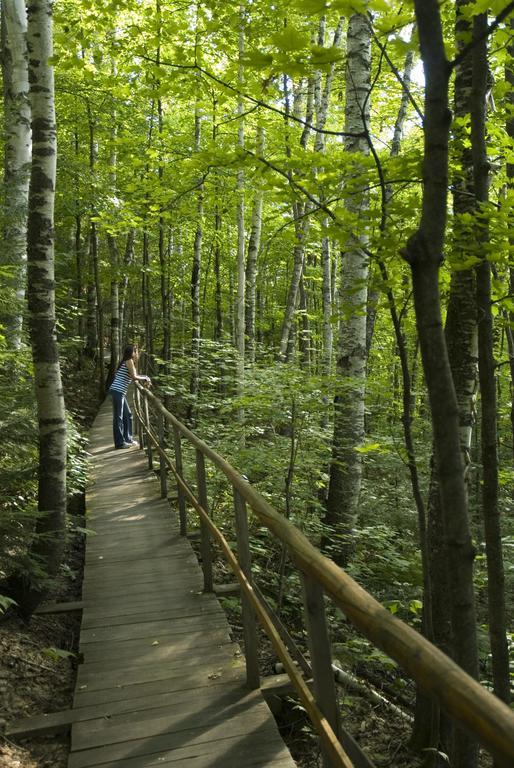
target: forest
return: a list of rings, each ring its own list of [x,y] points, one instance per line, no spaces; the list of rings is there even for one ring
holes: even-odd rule
[[[107,391],[127,343],[141,347],[140,371],[152,377],[154,393],[170,411],[231,463],[282,514],[391,612],[415,628],[505,703],[511,703],[514,669],[514,283],[512,207],[514,196],[514,3],[503,0],[237,0],[1,0],[2,143],[3,157],[0,270],[0,646],[4,651],[41,618],[29,619],[46,598],[80,582],[80,550],[89,532],[81,514],[87,475],[87,431]],[[396,758],[375,743],[376,765],[469,768],[493,765],[473,740],[455,728],[391,661],[335,614],[330,619],[337,662],[410,712]],[[277,543],[254,520],[250,543],[263,590],[276,611],[292,621],[300,609],[297,578]],[[0,762],[27,767],[62,764],[44,748],[17,756],[4,741]],[[213,483],[210,504],[218,525],[230,534],[230,500],[225,487]],[[34,638],[46,650],[48,664],[70,666],[75,648]],[[319,765],[305,738],[297,753],[299,766]],[[30,705],[6,698],[4,719]],[[13,673],[0,658],[0,684]],[[237,624],[237,599],[224,600]]]

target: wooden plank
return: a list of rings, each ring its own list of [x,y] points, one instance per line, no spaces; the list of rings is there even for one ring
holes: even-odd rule
[[[226,645],[231,643],[228,626],[212,629],[206,624],[204,630],[188,633],[184,635],[163,635],[146,638],[127,639],[106,644],[102,643],[97,643],[81,646],[84,657],[84,663],[89,665],[97,661],[102,662],[106,668],[112,668],[112,662],[126,663],[128,659],[133,659],[132,663],[137,665],[147,663],[152,663],[158,660],[166,661],[182,651],[188,651],[198,657],[206,650],[198,651],[206,647]]]
[[[76,721],[76,710],[65,710],[60,712],[41,715],[18,719],[8,724],[6,730],[5,735],[9,738],[16,739],[37,737],[67,733],[72,723]]]
[[[215,742],[206,742],[186,745],[168,750],[159,750],[145,755],[137,754],[137,746],[133,753],[120,759],[109,760],[101,763],[86,763],[86,765],[100,765],[104,768],[158,768],[158,766],[187,766],[187,768],[212,768],[217,765],[223,768],[240,768],[248,766],[255,768],[271,766],[275,768],[294,768],[295,765],[283,743],[277,738],[271,738],[271,733],[259,731],[257,735],[261,740],[242,739],[238,736],[226,738]],[[77,766],[74,761],[82,753],[78,752],[71,755],[69,768],[81,768],[84,764]]]
[[[254,698],[243,695],[236,701],[232,695],[228,701],[224,701],[222,695],[214,698],[210,692],[207,700],[200,696],[186,705],[177,702],[175,706],[162,709],[128,713],[123,715],[84,721],[78,724],[73,730],[72,747],[73,751],[151,737],[167,733],[179,733],[183,731],[196,731],[214,727],[225,721],[232,723],[242,717],[248,731],[259,726],[269,718],[269,709],[260,695]]]
[[[80,707],[118,701],[127,701],[157,694],[188,691],[195,688],[198,692],[203,688],[224,685],[244,680],[245,672],[244,664],[218,652],[213,652],[209,657],[210,664],[204,666],[199,672],[197,663],[188,669],[187,665],[182,665],[180,669],[166,671],[165,669],[139,670],[129,670],[131,674],[127,676],[120,673],[107,679],[105,675],[97,675],[82,682],[78,679],[74,699],[74,707]]]
[[[215,742],[222,742],[231,737],[235,736],[245,738],[248,734],[248,727],[242,717],[234,720],[203,729],[190,729],[179,732],[161,733],[154,735],[150,738],[140,738],[70,753],[69,768],[85,768],[113,760],[126,759],[134,755],[151,754],[157,751],[178,749],[187,745],[190,749],[203,744],[209,744],[212,752],[216,753],[216,749],[224,746]],[[259,739],[268,739],[276,733],[276,725],[270,721],[269,710],[267,715],[261,718],[257,724],[252,724],[252,737],[255,741]]]
[[[167,619],[172,620],[179,620],[183,617],[188,617],[218,614],[222,613],[220,606],[215,604],[195,604],[190,605],[178,606],[169,606],[165,609],[156,609],[150,605],[149,610],[141,609],[138,613],[128,612],[123,612],[117,615],[107,612],[96,614],[83,615],[82,624],[82,629],[88,629],[105,626],[119,626],[127,624],[145,623],[152,621],[159,621]]]
[[[190,604],[184,599],[180,601],[166,600],[165,596],[153,596],[146,601],[138,598],[117,603],[115,600],[111,601],[99,602],[95,605],[91,605],[88,610],[84,609],[83,618],[84,626],[92,626],[91,622],[102,619],[132,616],[148,616],[157,614],[156,618],[159,619],[159,612],[165,613],[172,609],[178,617],[182,615],[198,615],[208,611],[208,606],[192,599]],[[216,610],[216,606],[212,606],[212,611]]]
[[[161,571],[149,571],[138,576],[127,572],[121,574],[119,578],[112,576],[104,578],[88,578],[83,586],[82,593],[84,598],[94,600],[96,594],[101,590],[109,591],[112,595],[119,594],[123,594],[128,582],[131,591],[138,590],[142,592],[144,588],[148,591],[157,590],[167,582],[174,583],[173,580],[183,573],[183,568],[176,569],[170,568],[169,570]],[[200,573],[189,573],[189,578],[194,586],[201,582]]]
[[[143,718],[152,716],[152,711],[165,710],[172,708],[187,708],[197,706],[198,702],[198,688],[189,688],[180,691],[178,696],[176,691],[156,692],[149,696],[137,696],[117,701],[112,701],[77,707],[71,711],[73,718],[73,722],[80,722],[99,719],[111,721],[113,717],[121,717],[134,714],[134,717]],[[200,690],[201,700],[205,706],[210,702],[223,702],[225,706],[232,702],[240,701],[248,691],[243,680],[230,683],[222,682],[217,685],[204,686]]]
[[[188,617],[183,617],[178,621],[165,620],[142,623],[138,622],[131,624],[114,627],[108,626],[91,629],[82,629],[80,637],[80,648],[92,644],[109,642],[130,639],[157,637],[164,635],[173,636],[196,632],[205,627],[212,628],[227,627],[227,619],[222,613],[216,614]]]
[[[84,604],[82,601],[58,603],[49,603],[39,606],[34,613],[37,615],[45,615],[82,612]]]
[[[178,586],[182,588],[178,594],[174,584],[168,582],[155,589],[152,585],[145,591],[139,589],[138,583],[128,585],[124,592],[109,593],[98,591],[95,596],[90,592],[84,602],[83,608],[85,612],[95,612],[110,605],[127,606],[137,608],[140,604],[147,605],[149,601],[153,604],[164,605],[172,604],[177,606],[189,602],[189,595],[198,591],[199,586],[198,581],[191,578],[179,581],[177,576]]]
[[[148,652],[145,665],[136,656],[107,662],[100,660],[87,661],[81,665],[77,677],[77,684],[84,690],[102,690],[109,686],[121,687],[159,679],[172,679],[187,675],[201,682],[210,675],[222,676],[226,670],[238,669],[244,658],[235,652],[232,644],[224,643],[208,648],[204,647],[200,652],[194,653],[189,649],[180,649],[168,654],[164,660],[158,656],[160,649],[156,647],[154,655]],[[208,653],[209,664],[205,664],[204,660]],[[165,650],[160,656],[166,656]]]
[[[214,584],[214,593],[218,596],[222,597],[235,596],[240,595],[241,591],[240,586],[238,582],[231,582],[233,583],[221,584]]]

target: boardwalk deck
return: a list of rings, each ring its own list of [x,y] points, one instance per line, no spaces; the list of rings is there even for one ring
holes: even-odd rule
[[[228,623],[215,595],[202,593],[202,575],[189,542],[181,536],[168,502],[159,498],[159,484],[153,476],[141,450],[112,450],[110,403],[103,404],[91,433],[92,478],[87,497],[87,526],[96,533],[88,537],[83,592],[84,606],[80,642],[83,663],[79,667],[74,702],[77,718],[72,728],[69,768],[143,768],[161,766],[196,768],[259,766],[294,768],[294,763],[279,734],[273,718],[260,692],[245,688],[245,666],[239,647],[231,641]]]

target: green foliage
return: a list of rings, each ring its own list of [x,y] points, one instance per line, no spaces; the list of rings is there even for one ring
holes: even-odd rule
[[[42,650],[42,654],[54,662],[58,662],[64,660],[68,660],[72,659],[76,657],[76,653],[72,652],[52,646]]]
[[[6,611],[9,607],[16,605],[16,601],[4,595],[0,595],[0,615]]]

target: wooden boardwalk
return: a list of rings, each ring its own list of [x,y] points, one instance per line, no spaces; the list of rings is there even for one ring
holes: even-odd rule
[[[92,476],[86,500],[87,527],[96,533],[88,537],[83,592],[84,606],[80,642],[83,663],[79,666],[74,703],[78,720],[72,727],[69,768],[97,766],[104,768],[145,768],[149,766],[186,766],[190,768],[260,766],[294,768],[294,762],[281,739],[274,720],[260,692],[245,688],[245,663],[238,645],[231,641],[228,623],[215,595],[202,593],[202,574],[189,542],[179,535],[177,522],[168,502],[160,499],[159,484],[147,466],[146,456],[139,449],[113,450],[110,401],[105,401],[91,432]]]

